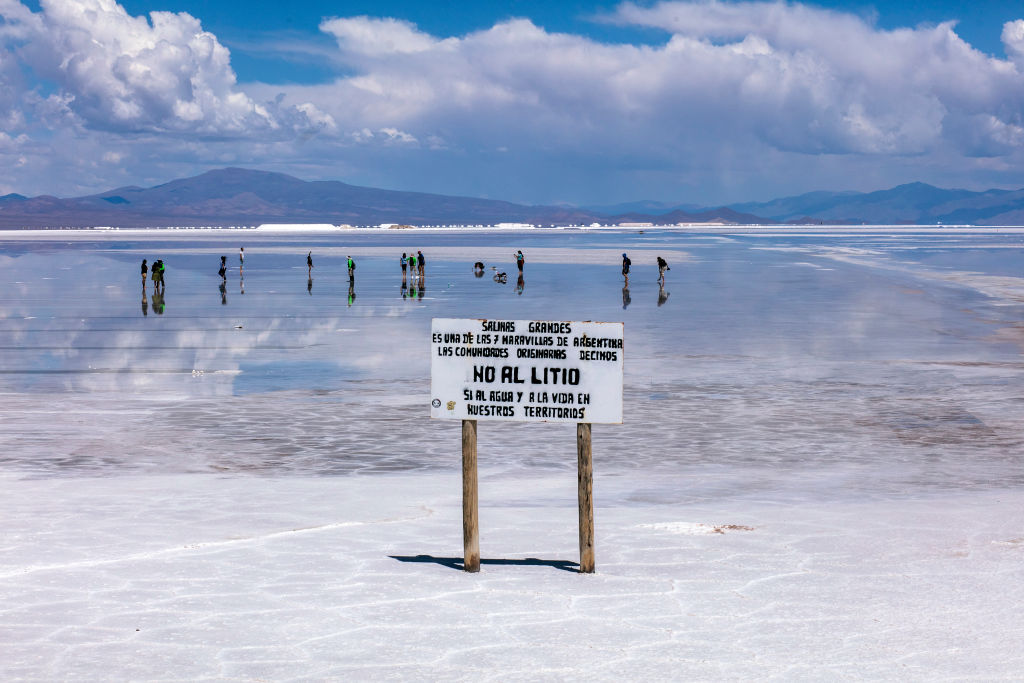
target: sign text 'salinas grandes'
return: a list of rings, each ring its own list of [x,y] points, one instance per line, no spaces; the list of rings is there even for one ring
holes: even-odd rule
[[[431,351],[431,417],[450,419],[606,423],[622,423],[623,323],[462,319],[433,319]]]

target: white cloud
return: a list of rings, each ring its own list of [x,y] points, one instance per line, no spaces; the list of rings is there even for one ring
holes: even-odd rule
[[[583,146],[627,147],[641,154],[703,152],[710,141],[752,140],[777,150],[807,154],[921,155],[947,145],[981,150],[976,141],[951,137],[961,127],[945,123],[984,114],[1009,127],[1018,126],[1024,81],[1012,64],[985,56],[958,38],[951,23],[885,32],[852,15],[795,4],[775,3],[667,2],[648,7],[625,3],[607,20],[666,30],[666,43],[658,47],[602,44],[582,36],[549,33],[526,20],[515,19],[457,38],[437,39],[402,21],[362,18],[326,20],[320,28],[337,38],[342,57],[358,74],[306,94],[351,128],[397,126],[420,138],[444,129],[457,131],[464,144],[505,143],[553,144],[569,150]],[[1009,48],[1024,44],[1024,22],[1008,24],[1003,36]],[[983,127],[999,138],[999,150],[1014,139],[994,124]],[[343,102],[346,112],[331,108],[330,101]]]
[[[14,0],[1,0],[4,15],[15,18],[0,37],[9,52],[38,76],[59,86],[61,102],[86,128],[135,133],[142,131],[197,134],[247,136],[281,129],[281,122],[263,106],[238,89],[228,50],[210,33],[203,29],[199,20],[185,13],[152,12],[148,18],[131,16],[113,0],[41,0],[41,12],[33,13]],[[306,102],[301,108],[279,113],[289,118],[288,129],[325,129],[330,118]]]
[[[1005,23],[1002,31],[1001,38],[1007,53],[1017,66],[1018,69],[1024,71],[1024,20],[1018,20]]]
[[[45,125],[82,150],[85,135],[101,150],[115,144],[126,167],[165,172],[208,164],[256,165],[313,177],[344,177],[353,182],[535,201],[574,196],[589,201],[656,196],[707,202],[817,189],[873,189],[916,179],[977,187],[979,183],[1024,185],[1024,20],[1006,23],[1002,37],[1009,59],[990,58],[961,40],[953,22],[884,31],[859,16],[790,2],[671,2],[620,5],[605,21],[663,31],[664,41],[654,45],[603,43],[586,36],[550,32],[521,17],[453,38],[430,35],[403,19],[359,17],[325,19],[319,28],[337,42],[332,56],[323,58],[346,73],[332,82],[313,85],[237,84],[227,49],[192,16],[165,12],[134,18],[110,0],[43,0],[42,11],[33,14],[14,0],[0,0],[6,23],[0,24],[0,48],[15,58],[0,61],[0,116]],[[23,65],[59,87],[34,90],[22,82]]]

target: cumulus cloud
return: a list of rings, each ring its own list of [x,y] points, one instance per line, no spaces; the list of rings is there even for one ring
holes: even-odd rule
[[[661,31],[664,39],[653,44],[605,43],[584,35],[551,32],[522,17],[458,36],[435,36],[402,19],[359,16],[324,19],[319,28],[336,43],[329,61],[345,75],[312,86],[237,82],[225,47],[192,16],[165,12],[134,18],[110,0],[42,0],[42,11],[32,13],[16,0],[1,0],[0,48],[14,58],[0,61],[0,118],[23,115],[62,130],[97,130],[117,141],[144,134],[148,145],[166,145],[167,132],[177,141],[165,151],[183,164],[194,153],[195,163],[281,166],[293,162],[330,178],[354,170],[352,181],[535,201],[661,195],[699,187],[701,203],[715,196],[831,188],[870,189],[912,180],[977,185],[973,170],[986,169],[985,182],[1021,183],[1015,172],[1024,164],[1024,20],[1008,22],[1001,31],[1007,59],[986,56],[958,37],[954,22],[885,31],[857,15],[788,2],[625,2],[601,21]],[[57,86],[22,97],[24,66]],[[117,147],[126,164],[142,163],[137,149]],[[324,144],[303,145],[313,135]]]
[[[347,104],[349,126],[392,124],[421,137],[447,129],[468,142],[488,139],[506,146],[546,144],[615,148],[617,141],[639,152],[659,150],[680,154],[705,147],[708,141],[753,139],[773,149],[804,154],[921,155],[948,144],[973,154],[1001,153],[1017,145],[1024,80],[1012,63],[987,57],[960,39],[951,23],[885,32],[850,14],[787,3],[664,2],[650,7],[624,3],[606,21],[665,30],[666,42],[656,47],[600,43],[583,36],[549,33],[525,19],[513,19],[461,37],[441,39],[425,34],[407,22],[363,17],[326,20],[320,28],[337,39],[342,58],[358,73],[327,88]],[[1003,33],[1010,54],[1024,55],[1024,22],[1010,22]],[[971,136],[954,137],[967,126],[980,122]]]
[[[147,17],[133,17],[113,0],[41,0],[41,11],[35,14],[15,0],[0,0],[6,29],[0,36],[7,53],[42,79],[57,84],[66,107],[88,128],[126,132],[153,131],[242,136],[283,129],[299,131],[330,129],[330,118],[309,103],[287,112],[271,110],[238,89],[228,50],[195,18],[185,13],[153,12]]]

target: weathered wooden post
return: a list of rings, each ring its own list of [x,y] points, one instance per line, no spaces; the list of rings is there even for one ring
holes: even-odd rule
[[[462,462],[463,508],[464,564],[464,570],[468,572],[479,572],[480,566],[478,510],[477,425],[477,420],[463,419],[462,424]]]
[[[591,429],[591,423],[577,423],[578,484],[579,524],[580,573],[593,573],[595,569],[593,496],[593,471]]]

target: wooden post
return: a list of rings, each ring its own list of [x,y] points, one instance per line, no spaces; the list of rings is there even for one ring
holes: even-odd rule
[[[591,428],[591,423],[577,423],[578,480],[579,521],[580,573],[594,573],[595,569],[593,500],[592,494],[593,484],[593,474]]]
[[[477,438],[477,420],[462,420],[462,449],[463,507],[464,565],[464,570],[468,572],[479,572],[480,566],[478,516]]]

